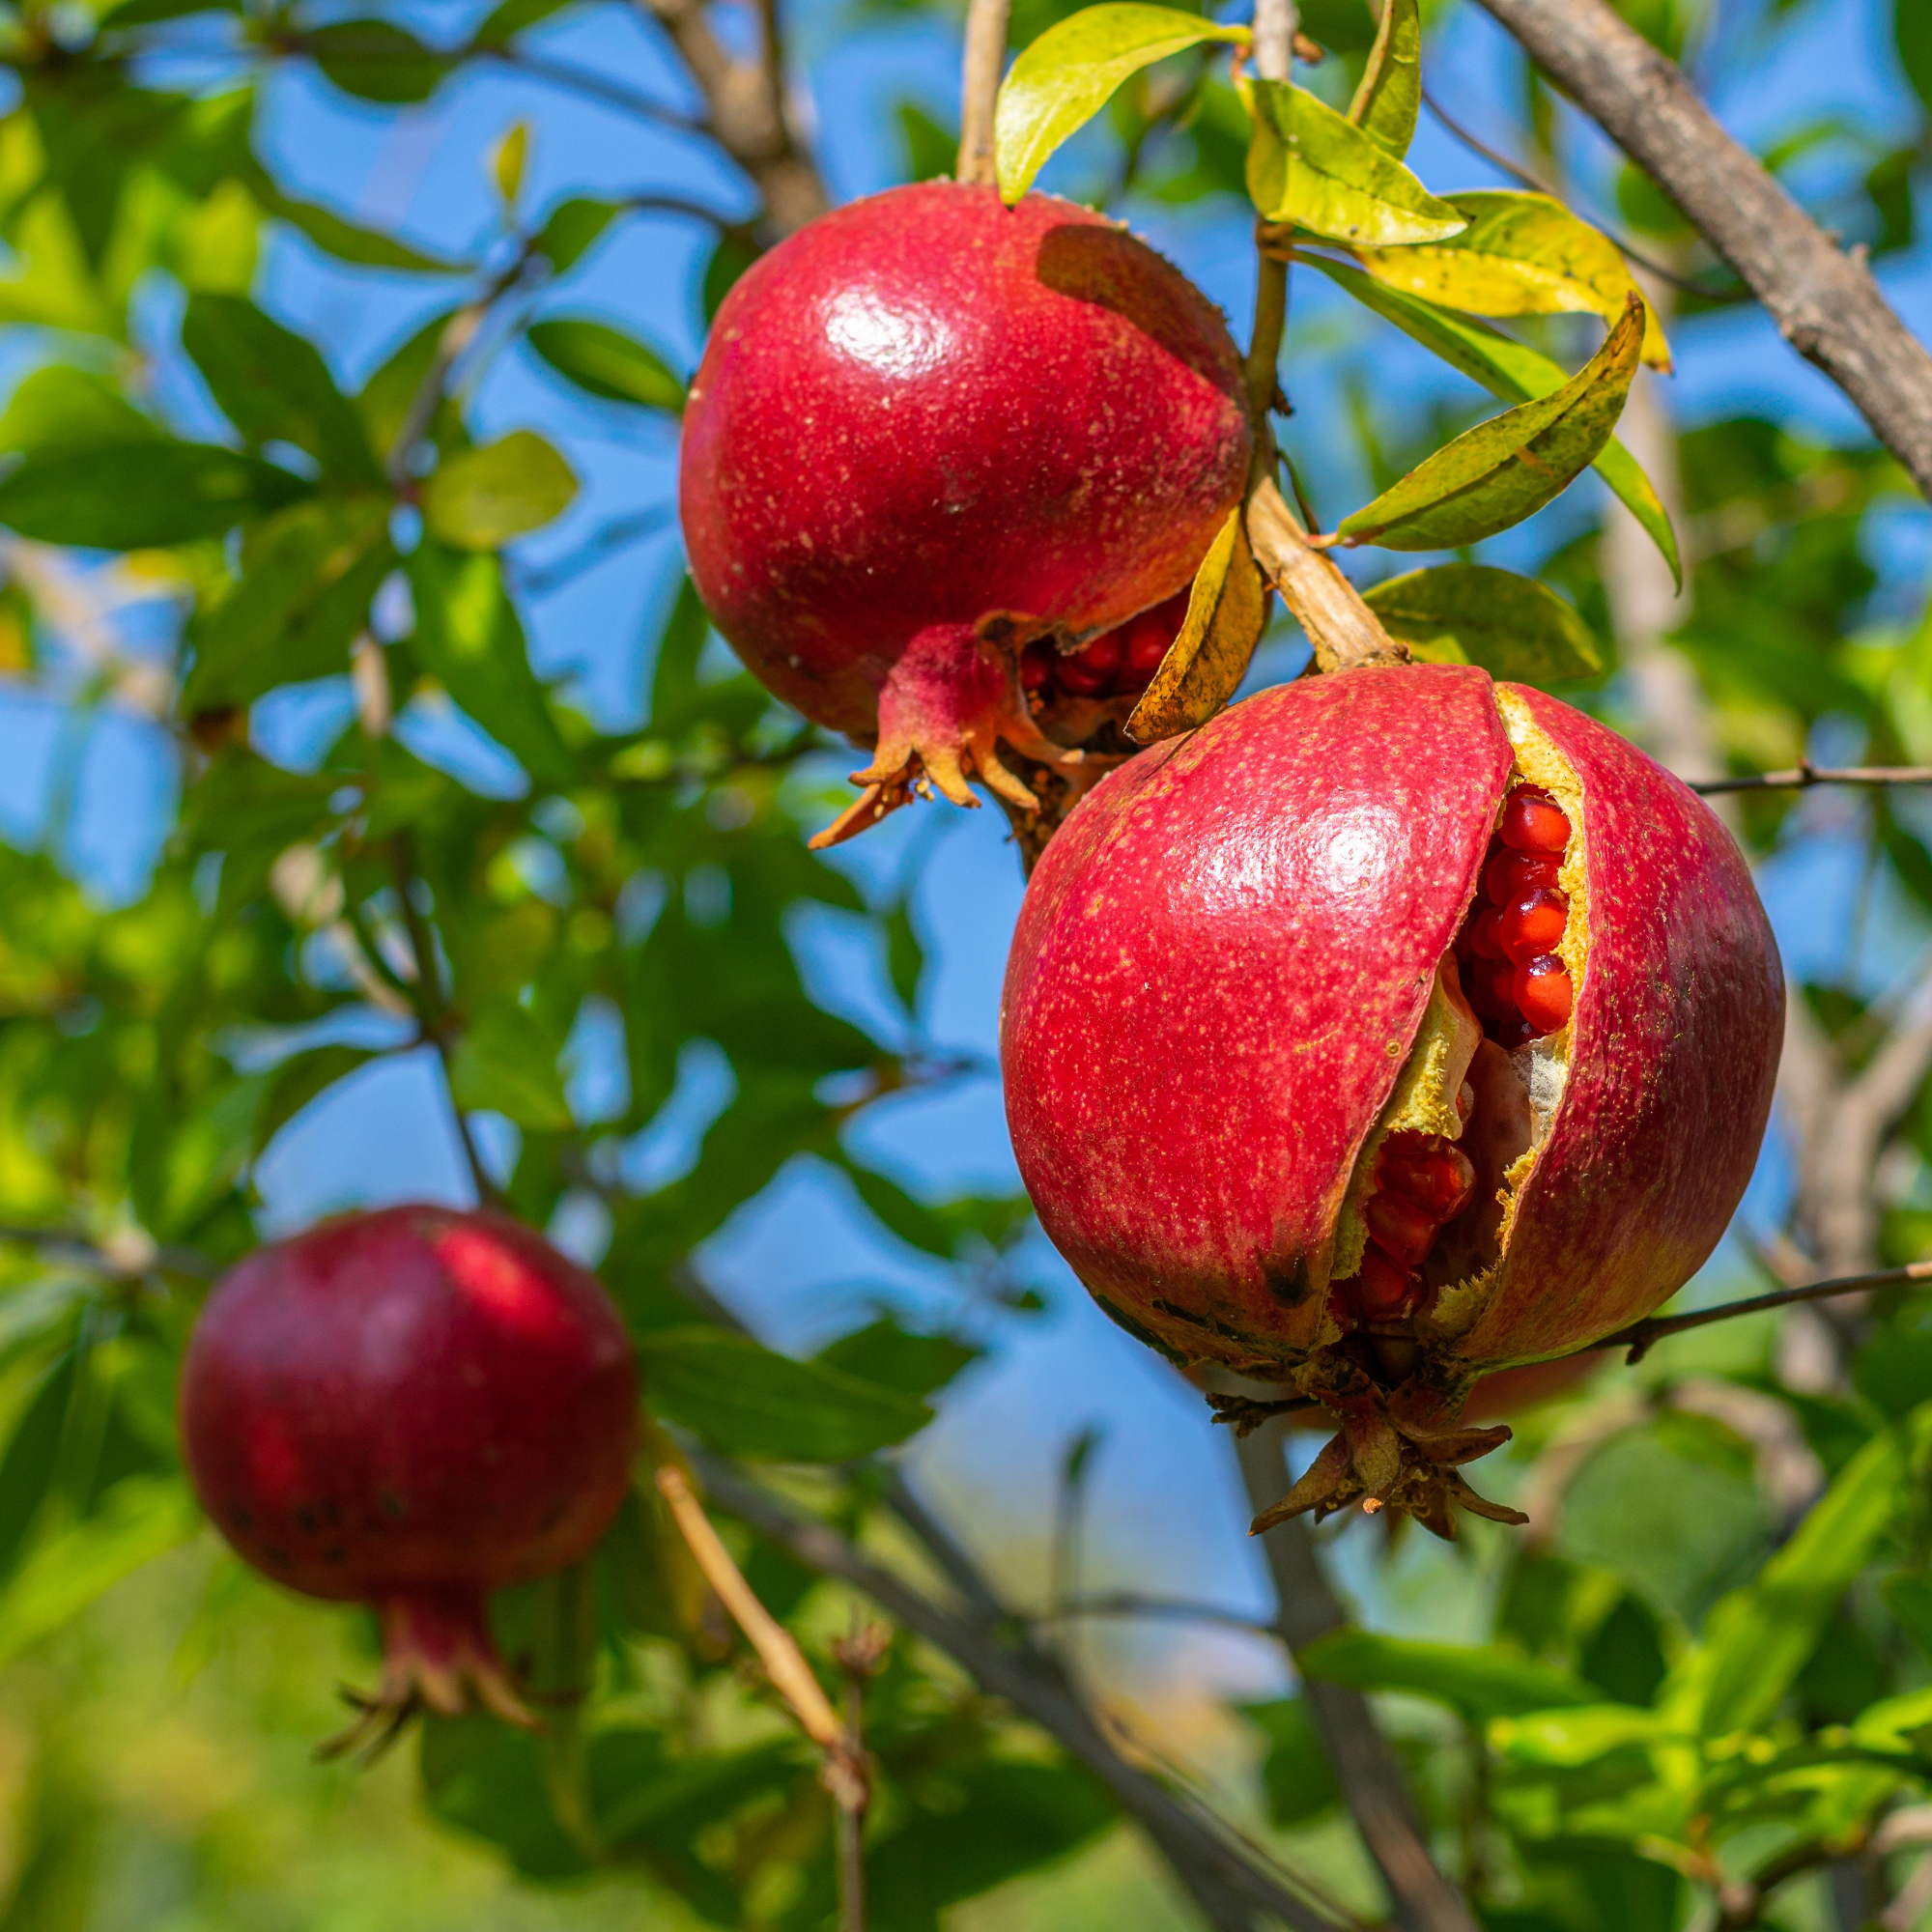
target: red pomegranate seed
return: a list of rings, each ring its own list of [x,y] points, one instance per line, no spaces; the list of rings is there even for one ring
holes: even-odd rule
[[[1060,660],[1059,680],[1064,688],[1078,696],[1094,696],[1104,695],[1111,687],[1122,663],[1124,650],[1124,633],[1118,629],[1103,634],[1090,641],[1081,651]]]
[[[1503,907],[1525,893],[1539,887],[1554,889],[1557,884],[1561,864],[1560,856],[1554,854],[1513,852],[1504,847],[1485,865],[1482,881],[1484,895],[1494,906]]]
[[[1508,956],[1499,931],[1501,915],[1495,906],[1488,906],[1481,910],[1469,926],[1469,949],[1475,957],[1492,961],[1502,960]]]
[[[1438,1225],[1454,1218],[1466,1205],[1475,1185],[1475,1170],[1465,1154],[1451,1142],[1429,1136],[1398,1134],[1386,1141],[1377,1176],[1381,1189],[1415,1203]]]
[[[1568,818],[1552,800],[1520,786],[1510,795],[1499,829],[1502,843],[1516,851],[1561,854],[1572,832]]]
[[[1415,1268],[1427,1255],[1437,1233],[1437,1224],[1420,1205],[1401,1194],[1382,1191],[1369,1198],[1362,1210],[1373,1242],[1405,1268]]]
[[[1365,1249],[1361,1267],[1355,1279],[1355,1299],[1363,1317],[1370,1321],[1393,1321],[1411,1312],[1420,1297],[1420,1285],[1413,1274],[1398,1265],[1373,1244]]]
[[[1496,934],[1502,951],[1509,959],[1519,965],[1532,957],[1548,953],[1561,941],[1567,921],[1568,900],[1565,895],[1550,888],[1535,887],[1501,912]]]
[[[1489,1036],[1507,1051],[1514,1051],[1530,1044],[1542,1037],[1544,1031],[1518,1014],[1513,1014],[1510,1018],[1492,1023]]]
[[[1547,953],[1530,958],[1517,968],[1514,998],[1525,1020],[1540,1035],[1554,1031],[1569,1019],[1573,1006],[1573,991],[1570,977],[1560,957]]]
[[[1122,682],[1133,687],[1144,687],[1154,675],[1174,639],[1155,613],[1147,613],[1133,621],[1127,632],[1123,660]]]
[[[1050,646],[1036,643],[1028,646],[1021,657],[1018,675],[1022,689],[1030,693],[1042,690],[1051,679],[1055,656]]]

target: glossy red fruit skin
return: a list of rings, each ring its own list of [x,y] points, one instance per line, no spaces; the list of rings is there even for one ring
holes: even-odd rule
[[[973,629],[1002,616],[1076,638],[1110,629],[1184,586],[1241,494],[1251,452],[1237,353],[1216,309],[1174,268],[1121,227],[1082,207],[1035,193],[1009,211],[994,188],[934,182],[880,193],[822,216],[758,259],[722,304],[685,412],[680,473],[681,511],[693,578],[716,624],[761,681],[814,721],[869,743],[880,731],[880,695],[911,639],[933,627],[952,627],[971,650]]]
[[[1046,1231],[1101,1304],[1164,1350],[1304,1386],[1340,1337],[1325,1291],[1331,1244],[1351,1168],[1417,1036],[1435,966],[1471,903],[1513,758],[1489,676],[1475,668],[1419,666],[1326,675],[1251,697],[1179,744],[1154,747],[1108,777],[1077,809],[1039,862],[1018,922],[1005,986],[1003,1054],[1009,1126],[1023,1178]],[[1781,1033],[1783,984],[1767,921],[1731,838],[1694,794],[1613,733],[1547,695],[1507,687],[1575,769],[1581,789],[1590,952],[1575,1006],[1568,1083],[1534,1167],[1518,1192],[1511,1239],[1484,1302],[1415,1320],[1429,1375],[1449,1397],[1477,1371],[1566,1351],[1647,1314],[1692,1274],[1719,1239],[1749,1176],[1768,1113]]]
[[[635,1355],[619,1315],[596,1280],[522,1225],[497,1214],[410,1205],[335,1219],[252,1253],[220,1280],[200,1316],[184,1361],[179,1412],[189,1473],[210,1516],[244,1560],[275,1580],[318,1598],[417,1605],[433,1621],[440,1605],[474,1604],[483,1593],[561,1569],[588,1553],[627,1493],[639,1420]]]

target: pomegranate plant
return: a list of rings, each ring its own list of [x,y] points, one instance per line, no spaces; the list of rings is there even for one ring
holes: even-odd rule
[[[859,800],[814,843],[838,842],[925,788],[970,806],[972,776],[1022,810],[1039,801],[996,748],[1066,771],[1082,760],[1073,747],[1132,708],[1185,611],[1172,607],[1240,497],[1251,451],[1236,352],[1217,312],[1185,278],[1124,229],[1085,208],[1035,193],[1009,211],[994,188],[931,182],[876,195],[815,220],[754,264],[724,300],[692,388],[680,458],[681,513],[694,580],[716,624],[756,676],[812,721],[875,747]]]
[[[1557,700],[1466,666],[1347,670],[1252,697],[1180,744],[1146,751],[1093,791],[1054,840],[1029,887],[1007,973],[1002,1041],[1009,1120],[1022,1174],[1045,1229],[1102,1306],[1135,1333],[1182,1361],[1215,1363],[1327,1405],[1344,1428],[1276,1512],[1400,1506],[1447,1536],[1452,1503],[1506,1519],[1455,1473],[1509,1433],[1458,1426],[1463,1401],[1481,1373],[1564,1354],[1648,1314],[1689,1278],[1716,1244],[1747,1180],[1768,1113],[1781,1033],[1782,984],[1772,936],[1742,859],[1722,826],[1686,787],[1615,734]]]
[[[639,1401],[633,1351],[617,1311],[595,1280],[520,1224],[498,1214],[411,1205],[333,1220],[250,1254],[218,1283],[194,1328],[182,1374],[179,1415],[188,1470],[209,1515],[241,1556],[268,1577],[313,1597],[368,1603],[382,1621],[384,1684],[337,1747],[385,1739],[418,1706],[454,1716],[474,1700],[513,1723],[533,1722],[490,1634],[484,1603],[489,1592],[559,1570],[586,1555],[611,1522],[629,1486]]]

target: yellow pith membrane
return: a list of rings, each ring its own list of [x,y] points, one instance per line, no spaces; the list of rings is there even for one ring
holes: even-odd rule
[[[1582,790],[1574,772],[1512,692],[1494,693],[1514,752],[1514,768],[1494,810],[1496,826],[1519,786],[1540,788],[1569,821],[1554,888],[1568,898],[1560,938],[1548,949],[1569,976],[1572,1017],[1511,1050],[1491,1035],[1509,1030],[1494,1021],[1487,1032],[1463,987],[1471,926],[1487,906],[1480,887],[1450,950],[1438,963],[1431,998],[1412,1046],[1352,1171],[1330,1254],[1327,1344],[1303,1367],[1302,1384],[1341,1416],[1343,1429],[1287,1498],[1256,1520],[1256,1529],[1310,1508],[1321,1517],[1359,1500],[1369,1512],[1400,1506],[1444,1536],[1453,1534],[1452,1504],[1510,1521],[1524,1519],[1473,1493],[1456,1469],[1509,1438],[1507,1428],[1464,1429],[1452,1422],[1473,1373],[1455,1359],[1454,1342],[1480,1318],[1495,1291],[1520,1194],[1548,1136],[1568,1080],[1577,992],[1582,984],[1589,944]],[[1443,1163],[1463,1155],[1474,1170],[1473,1186],[1430,1236],[1420,1215],[1428,1250],[1406,1269],[1407,1291],[1394,1306],[1378,1300],[1376,1286],[1406,1278],[1384,1236],[1373,1245],[1369,1217],[1377,1211],[1419,1214],[1407,1198],[1371,1207],[1387,1184],[1389,1143],[1397,1135],[1407,1158]]]

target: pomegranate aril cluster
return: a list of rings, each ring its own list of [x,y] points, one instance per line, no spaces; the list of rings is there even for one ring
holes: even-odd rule
[[[1470,1160],[1451,1139],[1413,1130],[1390,1134],[1378,1153],[1374,1189],[1362,1208],[1369,1237],[1357,1274],[1333,1286],[1344,1314],[1352,1321],[1374,1324],[1403,1321],[1419,1308],[1424,1291],[1419,1270],[1441,1228],[1463,1211],[1474,1193],[1476,1175]],[[1468,1089],[1464,1086],[1463,1111],[1467,1112]]]
[[[1035,642],[1021,655],[1020,681],[1024,691],[1046,701],[1058,696],[1098,698],[1138,693],[1149,685],[1185,618],[1190,593],[1185,587],[1171,598],[1093,639],[1078,652],[1063,656],[1048,642]]]
[[[1569,818],[1544,788],[1520,783],[1511,790],[1483,869],[1478,906],[1460,933],[1455,948],[1463,990],[1490,1038],[1514,1051],[1560,1028],[1570,1017],[1574,995],[1569,974],[1558,952],[1568,915],[1568,898],[1556,884],[1571,831]]]

